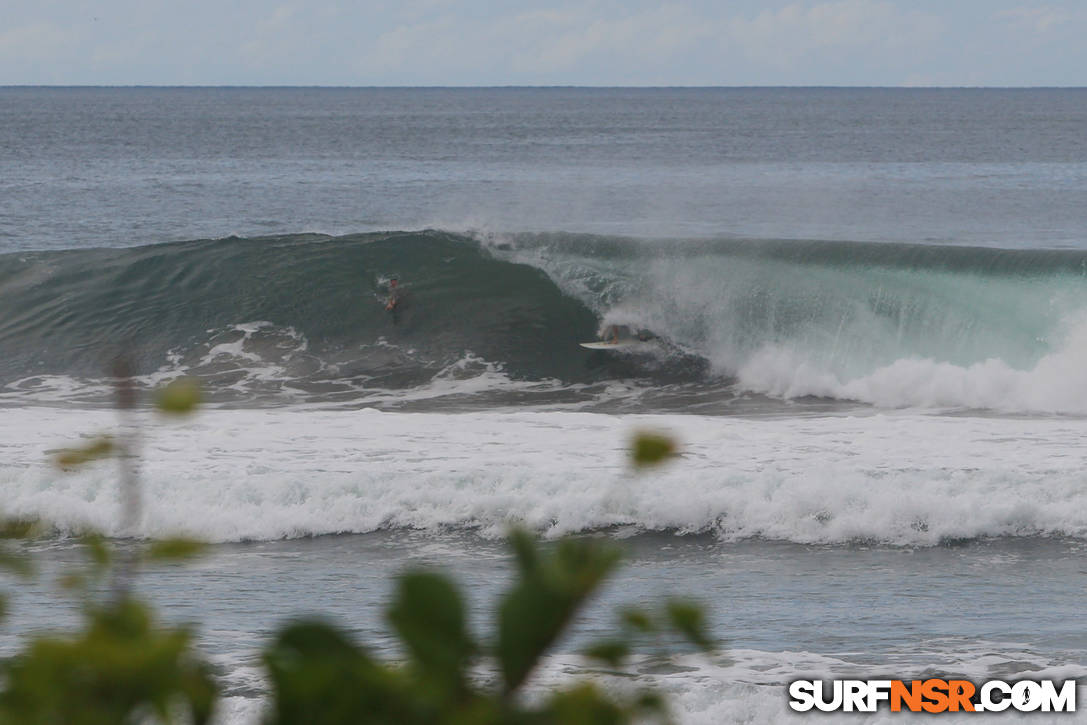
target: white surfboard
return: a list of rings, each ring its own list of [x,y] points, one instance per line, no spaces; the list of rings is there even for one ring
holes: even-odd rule
[[[605,341],[585,342],[579,343],[581,347],[592,350],[606,350],[630,352],[653,349],[658,346],[652,341],[644,341],[633,339],[626,339],[613,342]]]

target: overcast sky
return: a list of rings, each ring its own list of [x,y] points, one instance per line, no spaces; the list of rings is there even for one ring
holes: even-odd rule
[[[0,0],[0,84],[399,85],[887,85],[1087,86],[1087,0],[1057,0],[1043,3],[985,0],[683,0],[677,2],[589,0],[577,1],[499,0],[300,0],[296,1],[223,0]]]

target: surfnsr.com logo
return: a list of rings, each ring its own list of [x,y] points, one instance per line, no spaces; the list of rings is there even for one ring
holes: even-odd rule
[[[1076,681],[1022,680],[1012,682],[989,680],[978,685],[968,680],[929,679],[925,680],[847,680],[824,681],[815,680],[796,680],[789,685],[789,705],[794,711],[807,712],[813,709],[826,712],[874,712],[881,707],[888,707],[892,711],[939,713],[950,712],[1000,712],[1008,710],[1022,712],[1076,712]]]

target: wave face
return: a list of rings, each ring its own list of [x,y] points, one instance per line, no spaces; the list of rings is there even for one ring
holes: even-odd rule
[[[596,238],[541,235],[521,238],[516,258],[546,269],[567,292],[587,301],[607,323],[625,323],[651,329],[707,361],[711,374],[730,376],[741,390],[786,398],[817,396],[892,406],[950,406],[1030,412],[1087,413],[1087,253],[1076,250],[1008,250],[927,245],[737,240],[661,244]]]
[[[108,249],[0,256],[0,307],[15,311],[0,320],[0,379],[15,390],[45,386],[57,376],[100,377],[114,355],[125,353],[141,375],[186,373],[200,375],[212,390],[261,393],[308,392],[411,388],[466,367],[465,378],[488,371],[486,361],[498,361],[511,375],[525,379],[576,379],[581,373],[579,359],[551,351],[568,349],[594,334],[597,320],[583,304],[562,294],[541,270],[493,258],[470,239],[436,232],[359,235],[335,238],[314,235],[187,242],[117,250]],[[395,315],[384,312],[386,279],[395,274],[404,279],[402,303]]]
[[[889,406],[964,407],[1019,412],[1087,413],[1087,251],[1009,250],[921,245],[726,239],[667,242],[566,234],[466,235],[427,231],[329,237],[317,235],[195,241],[133,248],[0,255],[0,379],[7,398],[65,392],[67,386],[106,395],[100,381],[111,357],[123,351],[149,383],[181,373],[198,375],[221,400],[335,400],[366,404],[457,395],[495,402],[600,403],[620,380],[644,399],[667,390],[676,409],[738,392],[774,399],[817,397]],[[651,329],[664,340],[656,354],[637,357],[589,353],[576,346],[611,323]],[[403,301],[395,315],[383,311],[384,284],[394,274],[403,280]]]

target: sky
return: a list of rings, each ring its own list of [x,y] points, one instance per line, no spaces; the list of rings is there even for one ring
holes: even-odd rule
[[[341,86],[604,85],[1073,86],[1087,86],[1087,0],[1057,0],[1043,3],[990,0],[693,0],[675,2],[588,0],[566,2],[531,0],[289,0],[0,0],[0,85],[324,85]]]

